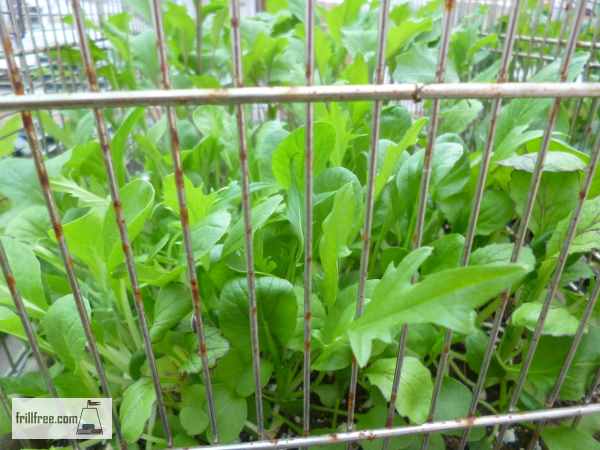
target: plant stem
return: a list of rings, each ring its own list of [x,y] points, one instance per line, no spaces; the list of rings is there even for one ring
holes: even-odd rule
[[[138,328],[135,323],[132,310],[130,305],[124,280],[119,280],[118,284],[119,283],[117,291],[117,299],[123,314],[130,334],[136,348],[142,348],[142,339]]]

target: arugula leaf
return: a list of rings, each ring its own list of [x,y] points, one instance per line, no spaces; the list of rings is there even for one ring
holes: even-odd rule
[[[495,265],[493,266],[472,266],[446,270],[430,275],[420,282],[400,292],[391,291],[381,295],[375,295],[367,306],[363,315],[350,326],[348,333],[353,352],[361,366],[365,365],[371,353],[372,340],[378,339],[389,344],[402,324],[423,323],[434,323],[467,335],[474,330],[474,308],[480,306],[517,282],[526,274],[527,270],[520,265]]]
[[[336,193],[332,210],[322,223],[323,234],[319,243],[319,254],[324,273],[324,299],[327,306],[331,306],[336,302],[339,278],[339,261],[349,255],[350,251],[347,246],[357,231],[357,214],[359,209],[355,202],[355,198],[352,184],[348,183]]]
[[[134,443],[139,439],[144,430],[145,424],[151,415],[156,398],[156,394],[151,379],[147,378],[141,378],[128,386],[123,393],[122,402],[120,408],[119,415],[123,436],[128,443]]]
[[[579,320],[570,313],[567,308],[561,307],[550,308],[541,333],[554,336],[574,335],[579,325]],[[536,327],[542,306],[540,303],[524,303],[515,310],[511,317],[513,326],[523,326],[533,331]]]
[[[82,357],[85,353],[86,339],[74,299],[72,295],[67,295],[56,300],[49,308],[46,314],[41,321],[42,328],[48,342],[66,366],[72,369],[78,368],[82,361]],[[86,308],[89,315],[89,305],[86,304]]]

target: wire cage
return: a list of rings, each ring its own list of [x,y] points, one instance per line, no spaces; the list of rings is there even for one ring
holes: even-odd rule
[[[91,110],[127,272],[156,400],[156,410],[169,448],[174,444],[148,323],[117,172],[111,156],[113,131],[107,124],[103,110],[145,106],[149,122],[166,120],[171,152],[187,274],[193,308],[193,328],[195,332],[214,450],[303,448],[312,446],[380,440],[384,449],[390,448],[392,437],[423,435],[422,450],[430,447],[430,437],[436,432],[459,431],[456,448],[465,449],[472,428],[494,428],[494,450],[503,448],[504,436],[511,424],[534,423],[528,448],[535,449],[545,425],[560,420],[578,421],[581,416],[600,414],[600,404],[595,396],[600,385],[600,366],[580,402],[557,406],[559,395],[593,314],[600,291],[600,281],[589,292],[570,347],[542,410],[523,411],[518,408],[531,366],[564,271],[600,157],[600,136],[598,132],[600,4],[595,0],[525,2],[521,0],[483,1],[444,0],[441,32],[434,79],[427,83],[397,81],[386,68],[386,48],[392,0],[379,1],[375,69],[371,85],[316,84],[315,79],[315,0],[303,1],[305,48],[305,84],[301,86],[244,86],[239,0],[232,0],[229,5],[232,57],[231,86],[222,88],[173,88],[160,0],[152,0],[149,12],[155,31],[161,89],[111,91],[108,74],[94,64],[94,52],[101,48],[109,53],[117,51],[103,36],[102,25],[108,15],[126,11],[128,3],[75,0],[43,3],[9,0],[0,8],[0,32],[4,53],[3,65],[12,93],[0,97],[0,112],[19,113],[23,132],[42,193],[64,269],[103,395],[111,396],[110,385],[86,307],[83,292],[65,233],[48,173],[48,160],[63,149],[44,131],[54,123],[65,124],[65,110]],[[485,126],[484,144],[460,265],[468,266],[492,157],[499,113],[508,99],[552,99],[537,158],[532,163],[529,189],[512,244],[511,262],[518,262],[525,246],[542,176],[561,109],[571,111],[571,143],[579,148],[591,148],[584,176],[557,255],[555,267],[545,284],[538,318],[530,334],[529,345],[509,393],[508,410],[494,415],[479,415],[481,400],[512,297],[510,290],[504,291],[496,304],[467,416],[435,421],[436,410],[454,339],[452,330],[446,330],[436,369],[433,395],[427,420],[421,425],[394,426],[395,408],[407,346],[408,324],[399,328],[396,361],[386,422],[376,429],[355,430],[359,362],[353,357],[348,385],[346,432],[311,435],[311,367],[313,266],[314,150],[315,105],[324,102],[371,102],[372,108],[359,271],[355,318],[361,317],[365,307],[369,263],[374,249],[372,235],[382,110],[386,101],[409,105],[415,116],[428,116],[429,122],[411,247],[418,249],[423,243],[432,176],[432,160],[442,120],[441,107],[443,100],[474,99],[490,101],[491,120]],[[188,200],[186,191],[176,110],[207,105],[233,105],[239,153],[245,268],[258,441],[219,445],[219,427],[199,284],[195,265]],[[305,104],[304,209],[303,397],[302,436],[272,438],[266,431],[261,378],[257,283],[253,244],[247,119],[248,105],[276,105],[286,103]],[[481,37],[497,34],[502,45],[493,50],[501,56],[495,81],[446,82],[449,49],[453,30],[462,18],[482,17]],[[0,265],[32,354],[50,396],[59,396],[43,351],[4,248],[0,244]],[[581,76],[575,81],[568,76],[577,48],[591,52]],[[541,67],[560,59],[558,81],[547,82],[531,78]],[[542,29],[542,36],[517,34],[519,20],[530,20],[534,30]],[[116,443],[126,449],[117,410],[113,414]],[[544,21],[560,24],[559,37],[551,37]],[[131,33],[142,33],[142,22],[131,21]],[[259,0],[253,5],[259,12],[267,6]],[[261,108],[253,108],[252,116],[261,118]],[[196,32],[201,36],[202,21],[198,19]],[[201,54],[202,38],[194,43]],[[8,398],[3,396],[3,406],[9,411]],[[584,27],[589,38],[580,39]],[[191,5],[200,10],[201,0]],[[599,258],[593,250],[589,259]]]

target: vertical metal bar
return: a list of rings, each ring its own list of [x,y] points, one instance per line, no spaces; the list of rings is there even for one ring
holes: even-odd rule
[[[184,184],[184,175],[182,166],[179,139],[177,131],[175,110],[171,107],[166,107],[167,121],[170,136],[171,154],[173,161],[182,232],[187,265],[188,279],[190,286],[193,306],[195,326],[198,343],[198,353],[202,362],[202,370],[208,406],[213,441],[218,442],[218,431],[212,386],[210,375],[207,344],[201,310],[201,299],[198,280],[196,274],[189,220],[189,214]],[[163,88],[167,90],[171,88],[162,16],[159,0],[152,1],[155,30],[157,35],[157,44],[159,56]]]
[[[238,103],[235,108],[239,143],[239,153],[242,176],[242,211],[243,209],[247,280],[249,295],[249,318],[251,334],[251,344],[253,371],[255,386],[257,428],[259,439],[264,437],[264,418],[262,396],[262,389],[260,379],[260,355],[256,299],[255,276],[252,234],[251,212],[249,180],[248,152],[245,129],[245,117],[243,105]],[[230,0],[232,43],[234,87],[243,87],[242,55],[240,25],[239,0]]]
[[[360,317],[363,312],[365,297],[365,290],[368,273],[374,203],[375,199],[375,182],[377,167],[377,159],[380,129],[380,123],[382,104],[382,100],[375,100],[373,107],[370,145],[371,149],[369,158],[365,212],[365,219],[362,234],[363,243],[360,263],[359,282],[355,318]],[[378,29],[377,59],[374,80],[374,84],[383,84],[385,76],[385,56],[390,0],[382,0],[380,7]],[[355,403],[358,378],[358,362],[352,357],[351,374],[347,404],[348,415],[347,420],[347,430],[352,431],[354,424]],[[349,449],[352,444],[348,444]]]
[[[20,318],[26,335],[34,357],[41,373],[49,393],[54,397],[58,397],[57,392],[40,349],[38,341],[28,316],[21,296],[16,285],[16,281],[9,264],[2,242],[0,240],[0,266],[7,285],[15,306],[16,311]]]
[[[313,119],[314,111],[313,104],[309,102],[306,106],[305,151],[305,199],[306,221],[304,257],[304,333],[303,388],[303,432],[305,436],[309,436],[310,426],[311,348],[312,316],[311,300],[312,288],[313,230],[313,163],[314,123]],[[305,63],[306,69],[306,84],[311,87],[314,83],[314,66],[315,62],[314,35],[314,0],[306,0],[306,59]]]
[[[600,388],[600,368],[599,368],[585,397],[582,405],[587,405],[591,404],[597,389]],[[572,423],[572,427],[577,427],[581,420],[582,416],[580,415],[574,419]]]
[[[598,98],[594,98],[591,105],[590,110],[591,110],[590,117],[586,126],[584,130],[584,134],[583,147],[584,149],[588,147],[589,140],[590,140],[592,135],[594,122],[598,115],[598,111],[600,106],[600,102]]]
[[[74,299],[87,341],[88,349],[92,355],[103,394],[111,398],[111,393],[98,349],[74,269],[72,259],[64,235],[59,213],[50,188],[48,175],[33,124],[31,113],[24,110],[21,114],[23,124],[31,150],[37,175],[53,229],[65,267],[69,284],[73,293]],[[16,64],[12,47],[2,15],[0,15],[0,35],[8,68],[9,76],[14,94],[24,96],[24,88],[20,72]],[[122,435],[115,408],[113,408],[113,419],[116,435],[122,449],[126,449],[127,447]]]
[[[17,45],[17,49],[20,54],[19,58],[22,72],[23,72],[25,81],[31,94],[35,94],[35,87],[33,78],[27,60],[27,55],[23,43],[23,37],[20,31],[20,27],[16,16],[22,11],[16,11],[11,0],[7,0],[7,3],[13,28],[15,31],[15,41]],[[37,130],[42,137],[42,141],[41,144],[44,150],[47,151],[45,133],[42,123],[39,111],[36,111],[35,115],[37,122],[35,125]],[[25,31],[25,25],[23,22],[23,28]]]
[[[402,325],[399,341],[396,364],[388,408],[385,427],[388,428],[393,428],[393,421],[395,414],[395,406],[397,398],[405,353],[406,345],[406,340],[408,332],[408,325]],[[383,441],[382,450],[388,450],[390,442],[390,438],[385,438]]]
[[[462,266],[468,265],[474,239],[490,163],[496,135],[498,115],[501,109],[502,99],[496,99],[492,107],[490,126],[477,183],[476,191],[469,219],[462,258]],[[479,401],[480,395],[484,387],[485,380],[489,367],[495,344],[500,328],[502,315],[497,314],[491,333],[487,351],[482,362],[477,382],[474,389],[471,402],[467,416],[473,416],[476,412]],[[514,45],[516,29],[522,0],[514,0],[509,22],[497,82],[501,83],[506,82]],[[463,450],[466,445],[470,428],[466,428],[463,432],[459,446],[459,450]]]
[[[431,176],[431,167],[433,150],[439,124],[440,103],[440,99],[434,99],[432,104],[431,123],[428,135],[426,151],[424,156],[423,171],[421,179],[419,195],[419,201],[416,228],[413,243],[414,248],[420,247],[422,242],[423,236],[428,193]],[[445,0],[444,5],[444,18],[442,36],[436,73],[436,82],[441,84],[444,80],[445,72],[448,58],[448,52],[451,29],[451,23],[455,5],[455,0]]]
[[[527,377],[528,372],[540,339],[544,323],[552,300],[555,296],[562,273],[565,266],[571,241],[574,235],[579,216],[580,209],[579,205],[569,225],[569,229],[558,258],[557,265],[554,272],[526,356],[522,363],[521,370],[509,403],[509,411],[513,412],[518,402]],[[549,122],[544,134],[542,145],[538,154],[524,211],[513,250],[512,260],[516,261],[524,243],[531,214],[540,183],[545,159],[562,99],[556,98],[550,111]],[[574,24],[567,45],[560,72],[560,81],[563,82],[567,80],[569,66],[574,52],[585,9],[586,0],[579,0]],[[504,435],[507,429],[506,424],[500,428],[493,450],[499,450]],[[503,298],[501,307],[505,308],[510,293],[506,292]]]
[[[562,21],[557,42],[556,47],[555,57],[558,58],[560,56],[561,48],[564,36],[565,31],[567,30],[572,19],[573,8],[570,0],[566,0],[565,4],[566,18]],[[560,15],[558,20],[560,21]]]
[[[151,374],[157,401],[159,413],[165,433],[167,437],[168,446],[172,447],[172,437],[168,420],[155,357],[150,338],[147,321],[144,310],[144,305],[135,265],[133,251],[129,237],[121,200],[119,188],[114,169],[111,155],[110,140],[102,111],[95,107],[93,111],[96,121],[97,131],[108,180],[109,190],[111,195],[115,217],[121,241],[127,269],[134,297],[134,301],[144,342],[144,348]],[[99,92],[97,75],[86,34],[84,21],[79,0],[72,0],[72,8],[79,39],[82,60],[88,80],[90,92]]]
[[[39,344],[32,325],[27,313],[21,296],[17,286],[15,278],[10,267],[7,255],[1,241],[0,242],[0,266],[14,304],[15,308],[20,319],[33,355],[48,391],[51,396],[58,397],[57,391],[50,374],[46,363],[42,355]],[[73,448],[78,449],[79,447],[78,442],[74,440],[72,443]]]
[[[439,99],[434,99],[432,106],[432,118],[427,140],[420,186],[418,212],[413,247],[417,248],[421,246],[423,237],[429,189],[433,151],[438,128],[441,103]],[[444,81],[445,71],[447,63],[452,20],[455,5],[454,0],[445,0],[444,5],[444,21],[436,75],[436,82],[440,83]],[[437,406],[437,402],[441,388],[452,339],[452,332],[447,329],[444,339],[443,349],[448,349],[448,351],[443,351],[439,363],[428,417],[428,421],[432,421]],[[430,439],[430,434],[424,434],[421,450],[428,450]]]

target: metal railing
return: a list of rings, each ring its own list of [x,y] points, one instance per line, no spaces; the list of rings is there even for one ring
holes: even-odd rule
[[[4,17],[0,13],[0,34],[14,95],[0,97],[0,111],[19,111],[30,147],[37,175],[90,353],[93,357],[103,396],[111,395],[103,364],[90,323],[49,180],[40,141],[41,130],[36,129],[32,112],[53,109],[88,108],[93,111],[114,211],[154,388],[158,410],[168,447],[172,447],[172,436],[151,341],[118,185],[111,159],[111,143],[102,110],[109,107],[152,106],[164,108],[168,125],[191,299],[208,407],[214,450],[293,448],[381,439],[386,450],[392,437],[419,434],[424,435],[421,449],[428,449],[430,433],[462,429],[460,449],[464,449],[472,427],[501,426],[493,448],[499,449],[508,426],[515,423],[539,422],[528,447],[535,447],[543,426],[549,421],[600,413],[600,404],[591,403],[593,390],[600,384],[600,370],[581,406],[554,408],[555,403],[600,293],[600,281],[595,287],[587,303],[568,354],[543,410],[517,413],[516,409],[553,299],[555,295],[600,156],[600,135],[595,141],[584,179],[530,344],[505,414],[475,417],[510,297],[510,291],[503,292],[492,326],[467,417],[444,421],[433,421],[454,334],[449,329],[445,334],[427,422],[421,425],[393,427],[394,407],[400,381],[408,327],[402,327],[387,418],[381,429],[353,431],[359,366],[355,359],[352,364],[347,404],[348,409],[347,432],[310,437],[311,318],[313,219],[313,131],[315,102],[371,100],[373,105],[364,223],[355,316],[359,317],[363,310],[371,247],[375,181],[382,103],[391,100],[432,101],[431,117],[418,200],[417,223],[412,241],[415,248],[422,244],[435,141],[440,121],[440,104],[443,99],[483,98],[493,100],[490,123],[468,224],[461,264],[468,265],[491,159],[498,117],[504,100],[510,98],[549,98],[553,100],[512,251],[511,262],[517,261],[524,244],[557,116],[563,99],[593,98],[595,106],[600,96],[600,82],[567,82],[567,75],[588,6],[586,0],[579,0],[573,11],[569,34],[565,42],[558,83],[512,83],[508,81],[522,0],[511,1],[497,83],[443,83],[456,5],[453,0],[444,2],[443,28],[434,84],[385,84],[385,47],[389,17],[389,0],[382,0],[380,7],[375,75],[373,85],[352,86],[328,85],[314,86],[314,30],[315,0],[306,0],[306,85],[295,87],[243,87],[239,0],[230,0],[234,88],[172,90],[159,0],[152,0],[152,15],[156,34],[163,90],[99,93],[98,79],[91,55],[80,0],[70,0],[89,93],[59,94],[26,92],[22,70],[15,58],[21,49],[14,50]],[[208,361],[199,284],[195,269],[178,134],[174,107],[180,105],[235,105],[241,168],[242,206],[250,323],[258,441],[225,445],[218,445],[219,429]],[[251,217],[250,180],[244,104],[306,102],[305,168],[306,236],[304,262],[304,302],[303,437],[269,440],[265,432],[262,387],[260,379],[260,356]],[[49,393],[56,395],[56,390],[1,243],[0,265],[28,341]],[[122,448],[126,448],[116,411],[113,415],[116,437]],[[66,87],[67,81],[57,48],[57,64]],[[589,47],[596,50],[597,33]],[[559,49],[563,37],[555,40]]]

